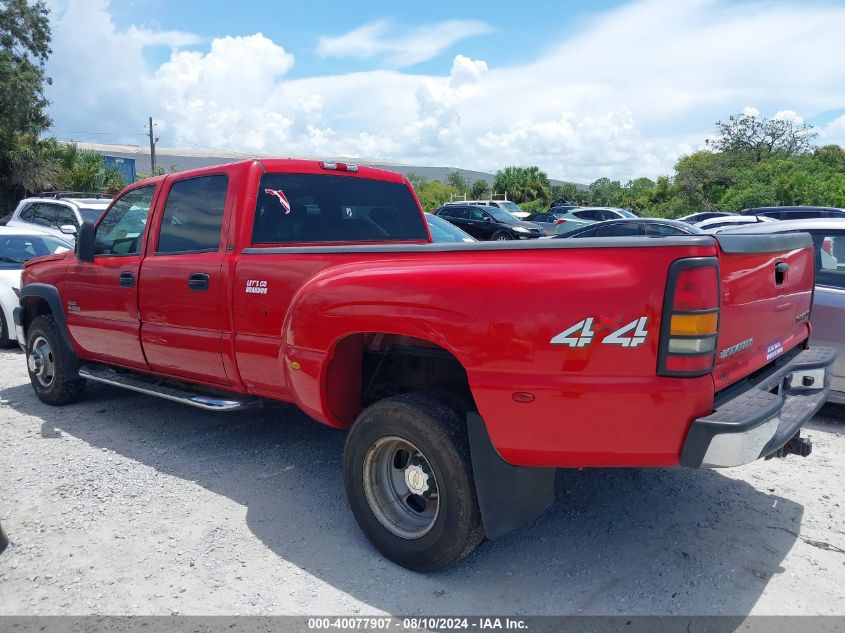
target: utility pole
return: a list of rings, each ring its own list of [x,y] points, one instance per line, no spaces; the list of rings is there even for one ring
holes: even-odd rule
[[[156,176],[156,159],[155,146],[159,139],[159,138],[154,136],[154,126],[153,121],[150,115],[148,122],[149,126],[148,132],[150,143],[151,174],[151,175]]]

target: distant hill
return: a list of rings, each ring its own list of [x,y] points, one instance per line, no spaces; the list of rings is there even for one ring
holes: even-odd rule
[[[178,171],[232,162],[254,157],[275,158],[287,158],[279,155],[261,155],[233,152],[215,152],[177,148],[156,147],[157,164],[167,170],[174,168]],[[491,186],[493,182],[494,174],[454,167],[435,167],[408,165],[380,160],[376,160],[334,156],[335,157],[298,157],[319,160],[334,160],[376,167],[405,174],[414,173],[432,180],[439,180],[445,182],[453,171],[457,171],[470,184],[479,179],[485,180]],[[131,145],[116,145],[76,142],[79,147],[96,151],[100,154],[136,160],[136,172],[149,174],[151,170],[149,151],[147,147]],[[554,185],[562,185],[565,181],[549,180]],[[574,183],[580,188],[586,190],[588,186],[578,183]]]

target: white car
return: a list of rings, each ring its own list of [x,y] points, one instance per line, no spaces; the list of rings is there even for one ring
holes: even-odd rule
[[[54,235],[60,239],[73,243],[83,221],[96,222],[111,202],[111,198],[99,196],[95,194],[78,194],[70,192],[57,192],[36,197],[26,198],[20,202],[8,221],[7,226],[26,228]]]
[[[730,215],[731,216],[716,217],[704,220],[693,225],[704,231],[708,231],[715,232],[722,229],[739,226],[767,222],[778,222],[778,220],[764,216],[752,216]]]
[[[0,226],[0,349],[17,342],[14,333],[13,309],[19,305],[19,295],[21,283],[21,274],[24,262],[34,257],[64,252],[73,248],[70,243],[42,231],[26,227]]]

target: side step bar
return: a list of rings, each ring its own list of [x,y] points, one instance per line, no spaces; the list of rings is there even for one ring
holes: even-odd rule
[[[210,411],[223,412],[239,410],[260,404],[261,400],[235,394],[228,396],[216,396],[190,391],[165,383],[160,379],[137,373],[117,371],[107,366],[95,364],[84,364],[78,371],[80,377],[90,380],[119,387]]]

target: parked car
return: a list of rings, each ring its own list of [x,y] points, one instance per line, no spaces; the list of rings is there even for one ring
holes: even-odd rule
[[[792,220],[818,218],[845,218],[845,209],[840,208],[809,206],[780,206],[776,207],[761,207],[747,208],[740,211],[740,215],[748,216],[752,215],[769,217],[769,218],[781,220]]]
[[[566,234],[555,236],[565,238],[608,237],[637,236],[659,237],[702,234],[701,230],[693,226],[680,221],[665,219],[637,218],[639,219],[612,220],[596,223],[592,226],[583,227]]]
[[[68,405],[83,397],[86,381],[104,383],[212,411],[230,411],[258,405],[264,400],[293,403],[315,420],[348,432],[341,462],[343,487],[357,524],[373,545],[394,562],[419,571],[439,570],[467,556],[486,538],[494,539],[532,520],[555,502],[555,467],[730,467],[775,455],[809,454],[809,439],[800,437],[801,427],[824,403],[834,350],[806,346],[813,287],[813,245],[809,235],[633,237],[594,244],[555,240],[431,245],[422,210],[404,176],[372,168],[311,160],[255,159],[158,176],[135,183],[118,196],[98,223],[81,226],[75,251],[28,263],[14,320],[34,394],[48,406]],[[123,231],[123,218],[143,208],[148,220]],[[491,217],[504,211],[481,206]]]
[[[428,224],[433,243],[450,243],[473,242],[477,240],[448,221],[430,213],[426,213],[425,217]]]
[[[83,221],[96,222],[108,206],[112,198],[93,193],[56,192],[28,198],[21,201],[8,221],[6,226],[16,226],[35,229],[52,234],[61,239],[73,242]]]
[[[708,212],[699,212],[678,218],[679,221],[694,224],[713,218],[737,215],[735,213],[720,211],[710,211]]]
[[[560,233],[564,233],[595,223],[590,220],[580,220],[567,217],[566,210],[530,214],[524,221],[532,222],[540,226],[548,237],[556,234],[558,227],[560,227]]]
[[[764,216],[752,216],[730,215],[731,216],[716,217],[693,224],[703,231],[718,231],[727,228],[746,225],[750,225],[767,222],[776,222],[777,220]]]
[[[838,350],[837,359],[833,367],[832,389],[829,401],[845,404],[845,218],[818,218],[802,220],[787,220],[753,228],[755,233],[788,233],[805,232],[811,235],[815,248],[815,289],[811,319],[812,330],[811,335],[814,344],[830,346]]]
[[[448,204],[436,212],[437,216],[449,221],[476,239],[499,241],[533,239],[546,235],[539,225],[517,219],[511,214],[497,207]]]
[[[602,221],[627,218],[634,219],[639,217],[629,209],[610,207],[580,207],[567,212],[574,218],[583,220]]]
[[[522,210],[515,202],[506,200],[474,200],[470,201],[454,201],[446,203],[444,206],[453,205],[487,206],[501,209],[513,215],[519,219],[524,219],[530,214]]]
[[[73,248],[71,244],[46,233],[29,228],[0,226],[0,349],[17,343],[14,328],[13,311],[19,304],[19,297],[23,264],[34,257],[64,252]]]

